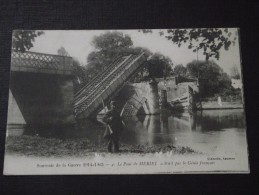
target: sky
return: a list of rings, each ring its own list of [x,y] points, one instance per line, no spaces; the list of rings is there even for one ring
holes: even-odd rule
[[[57,54],[57,50],[61,47],[65,48],[69,54],[71,56],[79,60],[82,65],[87,65],[86,61],[88,54],[94,50],[93,46],[91,44],[93,37],[104,33],[108,30],[44,30],[44,34],[36,38],[30,51],[52,54]],[[147,48],[153,52],[158,52],[164,55],[169,57],[175,65],[179,64],[183,64],[185,67],[187,63],[197,59],[197,53],[195,53],[191,50],[186,47],[189,45],[183,45],[179,47],[172,42],[168,40],[164,37],[159,35],[157,30],[152,33],[145,34],[136,30],[116,30],[124,33],[129,35],[133,42],[133,46],[138,46]],[[235,46],[231,45],[228,51],[221,49],[220,54],[220,59],[218,60],[211,58],[213,60],[222,67],[225,72],[230,73],[231,67],[236,66],[240,71],[240,63],[239,44],[237,40]],[[205,60],[205,56],[200,52],[198,56],[198,60]],[[238,29],[231,28],[233,29],[229,29],[232,33],[236,33],[234,32]]]

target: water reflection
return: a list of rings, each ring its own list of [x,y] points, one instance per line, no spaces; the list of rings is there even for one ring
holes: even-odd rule
[[[170,143],[177,145],[189,146],[199,150],[214,151],[221,148],[224,151],[246,151],[246,140],[244,116],[243,110],[212,110],[208,111],[198,112],[192,115],[184,113],[182,115],[176,116],[163,111],[160,115],[154,115],[136,116],[123,119],[126,127],[121,136],[121,142],[129,144],[147,144],[151,145],[155,144]],[[28,135],[39,135],[37,136],[65,139],[69,139],[86,138],[91,140],[96,143],[103,143],[103,133],[105,128],[103,124],[97,121],[86,120],[74,127],[69,127],[35,128],[24,126],[8,126],[8,136],[18,136],[23,134]]]

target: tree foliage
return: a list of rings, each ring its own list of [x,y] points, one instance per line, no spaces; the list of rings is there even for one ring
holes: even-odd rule
[[[198,28],[194,28],[190,29],[176,29],[160,30],[159,34],[164,37],[171,41],[179,47],[183,44],[187,44],[188,45],[188,49],[190,49],[194,52],[198,52],[200,49],[206,57],[206,60],[209,60],[209,58],[214,57],[218,60],[220,56],[220,52],[221,48],[228,50],[231,44],[235,45],[236,37],[236,33],[235,35],[226,28],[225,29],[215,28],[208,28],[204,29]],[[140,31],[147,33],[152,33],[152,30],[149,30],[145,29]]]
[[[195,78],[199,78],[201,90],[201,96],[206,97],[212,96],[216,94],[224,93],[224,92],[232,89],[230,77],[224,72],[222,68],[213,61],[196,61],[196,60],[189,63],[187,65],[187,71],[190,76]]]
[[[73,84],[75,92],[79,89],[80,89],[81,84],[85,82],[86,80],[86,76],[85,72],[86,72],[84,65],[83,67],[78,60],[74,58],[72,58],[73,74]],[[61,56],[65,56],[69,57],[70,55],[64,47],[62,46],[57,50],[57,54]]]
[[[123,33],[115,31],[116,32],[109,32],[109,31],[99,36],[95,36],[92,42],[91,43],[95,50],[88,55],[87,59],[88,69],[95,69],[92,71],[98,72],[105,68],[105,66],[109,64],[113,61],[115,56],[119,56],[128,53],[129,48],[131,48],[133,44],[131,39],[128,35],[124,35]]]
[[[133,44],[133,43],[129,35],[121,33],[116,31],[110,32],[109,31],[99,36],[95,36],[92,42],[92,44],[97,51],[104,51],[111,52],[111,50],[120,50],[122,49],[131,47]]]
[[[171,59],[159,53],[154,53],[156,54],[151,55],[149,59],[148,59],[146,64],[149,75],[147,75],[151,78],[160,78],[164,77],[169,76],[172,70],[173,63],[172,63]]]
[[[237,67],[235,66],[234,65],[231,69],[231,73],[230,74],[231,78],[236,79],[240,79],[241,77]]]
[[[88,55],[87,60],[87,80],[90,81],[93,77],[99,73],[117,57],[122,56],[126,56],[132,54],[140,54],[144,52],[148,59],[144,67],[140,73],[136,75],[137,80],[143,80],[144,76],[149,77],[162,77],[167,75],[170,73],[172,64],[171,60],[169,58],[157,53],[153,55],[148,49],[140,47],[133,47],[133,43],[129,35],[126,35],[120,32],[107,32],[98,36],[94,37],[92,44],[95,50]]]
[[[60,47],[57,51],[57,54],[63,56],[71,56],[69,54],[64,47]]]
[[[175,66],[173,71],[175,75],[186,76],[187,72],[187,68],[185,67],[181,64]]]
[[[24,52],[28,50],[32,47],[33,47],[33,43],[35,40],[35,38],[45,33],[43,31],[31,30],[16,30],[13,32],[12,39],[12,49],[15,51]]]
[[[73,73],[74,77],[73,79],[74,91],[76,92],[77,90],[81,88],[84,83],[87,82],[86,69],[86,67],[81,65],[79,61],[73,58],[72,64],[73,66]]]

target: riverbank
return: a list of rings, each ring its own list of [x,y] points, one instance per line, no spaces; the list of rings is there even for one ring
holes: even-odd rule
[[[88,140],[84,139],[71,139],[65,140],[49,138],[45,138],[34,136],[11,136],[6,138],[6,154],[12,154],[21,155],[35,157],[78,157],[93,156],[97,153],[107,154],[107,148],[106,143],[99,145],[95,144]],[[186,147],[175,146],[171,144],[147,145],[131,145],[121,144],[120,149],[120,153],[117,155],[130,154],[138,154],[142,155],[152,153],[156,153],[160,152],[165,153],[169,152],[173,154],[201,154],[201,153],[190,148]]]
[[[242,103],[238,102],[221,102],[221,106],[217,101],[203,101],[202,104],[202,109],[205,110],[222,109],[242,109],[244,108]]]

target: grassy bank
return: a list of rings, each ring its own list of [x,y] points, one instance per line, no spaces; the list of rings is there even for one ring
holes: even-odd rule
[[[64,157],[68,156],[81,157],[94,155],[94,153],[107,153],[107,148],[105,143],[98,145],[90,142],[89,140],[83,139],[60,140],[60,139],[45,138],[34,136],[18,136],[16,137],[12,136],[7,138],[6,143],[6,153],[11,154],[15,154],[28,156],[45,157]],[[195,151],[188,147],[176,147],[171,144],[165,144],[149,146],[150,145],[132,145],[120,144],[120,151],[119,155],[131,153],[144,154],[160,152],[171,152],[174,154],[194,154],[199,152]]]
[[[203,101],[202,104],[202,109],[206,110],[207,109],[241,109],[243,108],[243,104],[240,102],[222,102],[222,105],[220,105],[219,106],[218,101]]]

